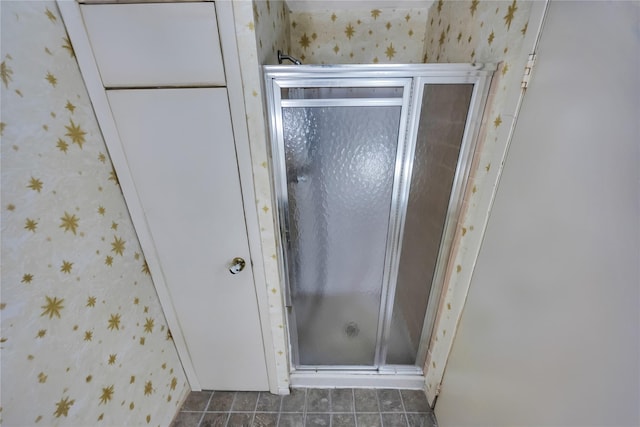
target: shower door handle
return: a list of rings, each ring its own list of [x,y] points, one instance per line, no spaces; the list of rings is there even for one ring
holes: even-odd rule
[[[237,274],[244,269],[244,268],[246,264],[245,260],[239,257],[237,257],[233,259],[231,264],[229,268],[229,272],[232,274]]]

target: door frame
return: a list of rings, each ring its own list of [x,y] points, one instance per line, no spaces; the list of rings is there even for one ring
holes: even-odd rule
[[[269,388],[272,393],[280,392],[277,382],[275,357],[271,350],[274,344],[269,321],[269,307],[257,213],[253,208],[255,197],[248,132],[245,117],[245,109],[232,6],[231,2],[216,2],[215,6],[220,40],[224,61],[227,91],[232,123],[248,241],[251,258],[251,268],[259,313]],[[145,224],[145,218],[141,203],[136,191],[123,148],[85,28],[79,5],[76,1],[56,0],[57,4],[70,39],[101,131],[109,152],[110,159],[118,173],[119,183],[134,224]],[[153,282],[186,377],[192,390],[197,392],[202,389],[197,377],[180,324],[171,300],[169,290],[163,276],[158,256],[154,248],[150,231],[147,226],[137,227],[136,231],[141,247],[145,248],[145,259],[151,271],[160,273],[153,275]]]

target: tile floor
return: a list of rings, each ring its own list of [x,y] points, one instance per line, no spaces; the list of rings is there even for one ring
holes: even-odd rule
[[[293,389],[291,394],[286,396],[273,395],[267,392],[231,392],[215,391],[191,392],[170,427],[251,427],[283,426],[290,427],[317,426],[336,427],[437,427],[436,419],[426,400],[424,393],[414,390],[330,389]]]

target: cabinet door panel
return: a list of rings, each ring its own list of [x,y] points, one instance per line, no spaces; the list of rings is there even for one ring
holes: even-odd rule
[[[225,85],[225,78],[214,4],[210,3],[178,3],[82,5],[81,10],[97,64],[105,87],[135,87]]]
[[[143,207],[147,223],[135,227],[147,226],[154,242],[154,248],[143,248],[147,254],[152,249],[158,257],[162,272],[152,271],[154,275],[163,273],[198,378],[203,389],[267,390],[268,386],[257,302],[253,281],[231,123],[226,89],[222,88],[188,89],[110,90],[107,94],[138,196]],[[229,264],[234,257],[243,257],[248,263],[240,274],[230,275]]]

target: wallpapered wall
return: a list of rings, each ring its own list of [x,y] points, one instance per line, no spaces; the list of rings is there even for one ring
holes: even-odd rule
[[[272,330],[273,350],[276,364],[278,389],[282,393],[288,393],[289,372],[287,354],[288,341],[285,333],[284,306],[280,289],[280,282],[275,235],[274,219],[271,201],[270,174],[268,167],[267,131],[265,111],[263,106],[262,71],[261,66],[267,64],[277,64],[277,50],[289,51],[289,14],[285,1],[269,1],[233,2],[236,33],[244,91],[246,114],[252,160],[258,217],[261,235],[262,253],[269,298],[270,321]]]
[[[426,8],[379,8],[356,10],[333,10],[290,13],[291,37],[291,54],[305,63],[310,64],[383,63],[418,63],[422,62],[428,11]]]
[[[157,297],[70,44],[54,1],[42,2],[2,2],[1,99],[2,207],[2,285],[1,320],[2,419],[4,426],[51,425],[168,425],[189,388]]]
[[[457,230],[458,248],[451,263],[453,268],[445,285],[446,297],[441,303],[443,312],[432,339],[435,343],[427,361],[427,391],[432,396],[444,372],[444,366],[438,366],[432,359],[440,359],[448,352],[454,337],[460,312],[454,309],[463,305],[488,217],[488,213],[499,175],[516,109],[517,96],[521,91],[521,83],[530,48],[537,28],[529,28],[533,1],[487,1],[474,0],[470,1],[439,1],[431,7],[427,29],[424,58],[428,62],[450,63],[455,62],[503,62],[494,79],[494,84],[485,115],[485,123],[476,155],[475,169],[470,180],[461,227]]]

